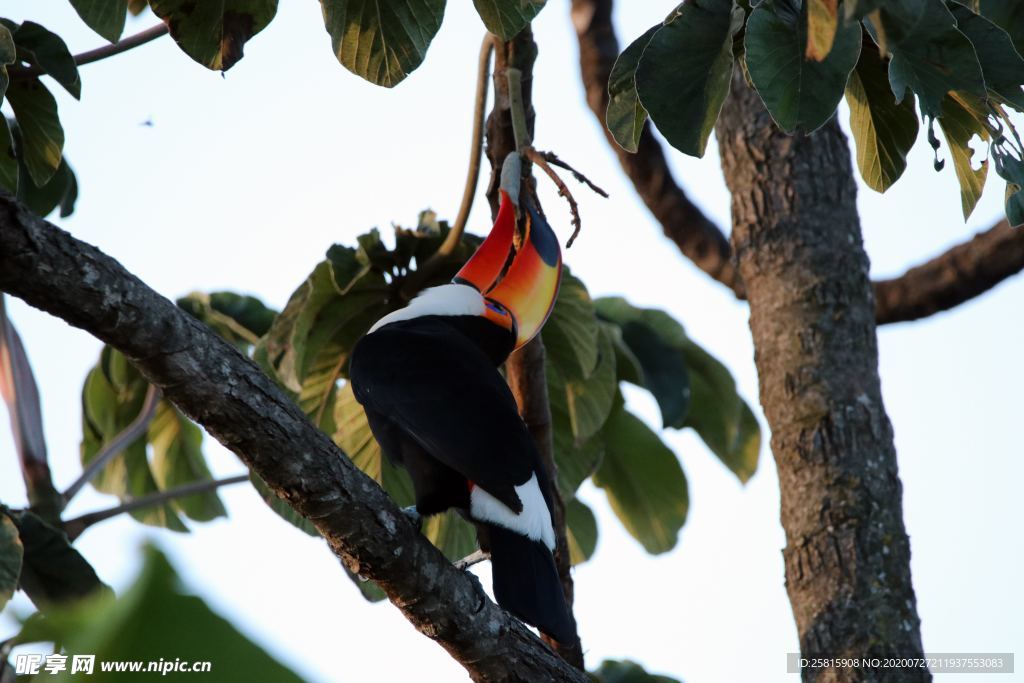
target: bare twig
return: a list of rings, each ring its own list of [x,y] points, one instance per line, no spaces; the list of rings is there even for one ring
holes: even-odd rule
[[[456,568],[461,570],[465,570],[477,564],[481,563],[490,559],[490,554],[482,550],[478,549],[472,553],[461,559],[456,561],[453,563]]]
[[[532,145],[532,138],[527,121],[522,90],[522,73],[518,68],[510,67],[505,71],[508,84],[509,106],[515,143],[518,151],[523,152]]]
[[[557,166],[571,172],[577,181],[588,186],[595,193],[604,198],[609,198],[608,193],[591,181],[583,174],[558,157],[556,153],[550,151],[540,152],[544,159],[553,166]]]
[[[67,521],[63,524],[65,532],[72,541],[91,526],[97,523],[124,513],[153,506],[173,500],[218,489],[224,486],[249,481],[249,474],[242,474],[217,480],[206,480],[194,482],[126,501],[120,505],[107,509],[85,514]]]
[[[555,184],[559,191],[559,195],[565,198],[569,204],[572,217],[571,223],[574,227],[574,231],[568,240],[566,245],[567,249],[571,247],[579,233],[581,228],[581,222],[577,202],[569,189],[549,164],[544,155],[531,146],[523,150],[524,155],[543,170]]]
[[[82,473],[68,488],[62,496],[66,506],[80,490],[97,475],[100,470],[113,458],[139,438],[144,435],[155,413],[156,408],[161,396],[159,389],[151,384],[147,390],[144,402],[139,414],[128,426],[114,437],[106,446],[101,449],[85,468]]]
[[[168,25],[160,23],[145,30],[116,42],[75,55],[74,58],[76,65],[80,66],[95,62],[140,46],[168,33]],[[46,73],[40,66],[8,66],[8,73],[12,81],[35,77]]]

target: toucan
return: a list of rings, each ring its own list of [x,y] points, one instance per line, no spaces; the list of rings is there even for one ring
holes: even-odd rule
[[[363,407],[372,431],[387,459],[409,472],[415,495],[415,513],[428,517],[455,508],[476,526],[479,546],[491,556],[494,597],[505,610],[560,642],[571,643],[575,630],[553,559],[555,536],[552,520],[552,479],[517,408],[513,395],[498,369],[513,351],[535,337],[553,309],[561,274],[561,251],[554,233],[531,199],[522,201],[525,230],[518,249],[513,246],[519,207],[519,154],[513,154],[503,167],[499,210],[491,232],[450,283],[425,290],[406,306],[379,319],[353,348],[350,364],[350,380],[355,398]]]

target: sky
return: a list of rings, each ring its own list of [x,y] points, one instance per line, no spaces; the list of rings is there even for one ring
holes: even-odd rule
[[[336,63],[317,3],[282,2],[274,22],[245,46],[245,58],[223,77],[195,64],[167,38],[82,69],[81,103],[54,86],[67,139],[65,153],[79,175],[80,197],[74,216],[53,222],[111,255],[164,296],[225,289],[249,293],[279,308],[334,243],[349,243],[373,226],[413,225],[422,208],[453,218],[462,193],[469,142],[476,58],[483,29],[469,2],[452,2],[422,67],[392,91],[369,85]],[[786,653],[798,651],[797,634],[784,586],[778,484],[758,395],[746,306],[682,257],[636,197],[584,100],[568,0],[551,0],[533,25],[540,52],[534,78],[537,148],[553,150],[611,193],[608,200],[577,190],[584,231],[564,259],[595,296],[624,295],[636,305],[666,309],[731,370],[765,430],[760,465],[754,479],[742,486],[690,431],[662,433],[679,456],[689,480],[690,513],[675,550],[651,557],[623,530],[598,489],[586,484],[579,496],[596,511],[601,535],[593,559],[575,570],[577,619],[589,666],[608,658],[631,658],[656,671],[692,682],[797,680],[785,672]],[[1021,585],[1024,451],[1018,432],[1024,384],[1024,277],[1016,277],[957,309],[919,322],[887,326],[879,331],[882,392],[894,428],[924,644],[932,652],[1024,652],[1024,589]],[[75,544],[115,590],[131,584],[146,540],[166,550],[188,587],[269,651],[312,681],[467,680],[466,674],[442,649],[416,632],[391,605],[364,603],[324,543],[296,531],[271,513],[249,486],[222,490],[230,516],[181,535],[150,529],[124,516],[91,529]],[[858,201],[873,277],[891,277],[988,227],[1000,217],[1003,186],[994,175],[972,218],[964,224],[952,164],[936,175],[926,141],[918,139],[904,177],[883,196],[859,185]],[[22,335],[40,387],[51,465],[59,489],[79,473],[80,389],[102,346],[94,338],[14,299],[8,313]],[[703,160],[669,151],[670,164],[689,194],[718,225],[729,226],[729,203],[713,137]],[[3,10],[11,20],[32,19],[61,34],[75,53],[103,44],[63,2],[6,1]],[[672,9],[674,2],[620,2],[614,19],[623,46]],[[0,427],[0,501],[15,507],[26,502],[12,441]],[[207,437],[204,448],[215,476],[245,471],[237,458]],[[545,188],[545,212],[564,239],[571,229],[565,204]],[[658,408],[644,391],[627,390],[628,406],[657,428]],[[72,516],[116,503],[88,489],[69,508]],[[32,605],[21,595],[0,619],[0,640],[14,631],[11,612],[27,613]],[[489,213],[480,192],[469,229],[486,231]],[[125,28],[131,34],[156,22],[148,12]],[[489,586],[486,564],[477,571]]]

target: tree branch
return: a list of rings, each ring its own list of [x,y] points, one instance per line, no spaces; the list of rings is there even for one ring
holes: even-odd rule
[[[126,501],[120,505],[114,507],[85,514],[62,523],[69,540],[73,541],[92,525],[121,514],[156,505],[169,501],[214,490],[223,486],[249,481],[249,474],[242,474],[218,480],[201,480]]]
[[[349,570],[373,579],[418,630],[444,647],[478,681],[514,682],[557,681],[587,682],[586,676],[563,661],[519,622],[490,601],[473,575],[458,571],[410,524],[384,491],[351,463],[325,433],[316,428],[289,397],[251,361],[201,323],[147,286],[113,259],[36,216],[5,193],[0,193],[0,289],[87,331],[124,353],[175,405],[236,454],[302,515],[311,520]]]
[[[161,395],[159,389],[152,384],[148,387],[144,401],[139,413],[133,421],[98,452],[85,468],[82,473],[68,488],[63,495],[64,506],[71,501],[78,492],[97,475],[100,470],[111,460],[129,446],[144,435],[155,414]]]
[[[95,62],[140,46],[166,34],[169,28],[165,23],[160,23],[136,34],[107,45],[74,55],[75,64],[80,66]],[[11,81],[36,77],[45,73],[41,67],[33,65],[34,66],[9,66],[8,71]]]
[[[626,152],[612,138],[605,125],[605,114],[608,104],[607,82],[612,66],[620,51],[611,18],[613,0],[572,0],[572,16],[579,39],[581,74],[589,105],[637,192],[663,228],[665,235],[677,245],[682,253],[713,278],[733,290],[738,298],[745,299],[745,288],[732,263],[732,252],[724,233],[693,204],[672,177],[663,149],[646,123],[635,155]],[[912,268],[899,277],[874,283],[876,297],[876,322],[882,324],[913,320],[952,308],[981,294],[1024,268],[1024,229],[1013,229],[1003,220],[985,232],[922,265]]]

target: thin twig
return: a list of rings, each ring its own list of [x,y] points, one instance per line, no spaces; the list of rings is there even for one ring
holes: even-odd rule
[[[242,474],[217,480],[206,480],[194,482],[126,501],[120,505],[107,509],[85,514],[70,520],[64,523],[64,528],[70,540],[76,539],[84,530],[97,523],[121,514],[167,502],[173,500],[214,490],[224,486],[249,481],[249,474]]]
[[[462,570],[466,570],[475,565],[491,559],[491,554],[478,548],[472,553],[453,563],[456,568]]]
[[[559,158],[556,153],[549,151],[539,153],[552,165],[560,167],[571,172],[577,181],[588,186],[595,193],[604,198],[609,198],[608,193],[588,179],[587,177],[564,161]]]
[[[401,294],[407,300],[412,298],[443,261],[454,252],[460,242],[469,218],[477,187],[482,157],[484,125],[490,69],[490,61],[494,48],[494,39],[491,33],[486,33],[481,45],[478,62],[471,143],[470,160],[462,200],[456,219],[441,245],[406,281],[402,288]]]
[[[581,222],[577,202],[568,188],[562,180],[551,167],[543,154],[532,147],[528,147],[521,151],[525,156],[542,169],[556,185],[559,191],[559,195],[565,198],[569,204],[572,217],[571,223],[574,227],[574,231],[567,242],[566,247],[567,249],[571,247],[579,233],[581,228]]]
[[[81,475],[70,485],[63,495],[65,507],[83,487],[96,476],[99,471],[113,458],[139,438],[145,433],[155,413],[156,408],[162,394],[155,385],[150,385],[147,391],[143,405],[137,417],[123,430],[119,433],[103,448],[96,455],[85,468]]]
[[[107,45],[74,55],[74,62],[79,66],[95,62],[140,46],[166,34],[169,28],[165,23],[160,23],[136,34]],[[8,74],[12,80],[25,79],[35,77],[46,73],[41,67],[34,65],[30,66],[8,66]]]
[[[532,139],[528,128],[522,90],[522,73],[518,68],[510,67],[505,71],[508,84],[509,104],[510,114],[516,146],[518,151],[522,152],[532,145]]]

